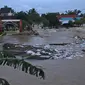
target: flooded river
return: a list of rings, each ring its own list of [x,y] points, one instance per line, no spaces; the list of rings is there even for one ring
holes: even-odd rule
[[[7,79],[11,85],[84,85],[85,83],[85,58],[84,57],[80,58],[76,58],[69,60],[65,59],[49,60],[30,60],[28,61],[35,65],[42,66],[44,71],[45,71],[46,77],[46,79],[44,80],[37,78],[34,76],[28,75],[30,74],[25,74],[24,72],[17,70],[12,69],[14,68],[0,66],[0,77]],[[27,35],[20,35],[4,36],[0,38],[0,45],[4,44],[5,43],[15,43],[29,45],[42,45],[62,43],[74,43],[77,41],[73,38],[76,36],[75,32],[71,31],[66,30],[68,31],[64,31],[50,32],[48,34],[48,31],[43,32],[42,31],[40,36],[36,36],[32,35],[33,36]],[[53,46],[51,47],[59,49],[61,47],[59,46]],[[78,45],[77,48],[74,50],[79,50],[79,49]],[[69,48],[69,46],[66,47]],[[73,45],[72,46],[75,48]]]
[[[66,42],[67,43],[72,43],[73,41],[73,35],[74,37],[73,31],[67,31],[69,30],[65,31],[51,32],[49,32],[45,30],[43,33],[41,30],[41,34],[38,36],[31,35],[33,36],[27,35],[10,35],[12,36],[8,35],[4,36],[0,38],[0,43],[17,43],[21,44],[34,45],[38,44],[39,45],[47,44],[58,43]]]

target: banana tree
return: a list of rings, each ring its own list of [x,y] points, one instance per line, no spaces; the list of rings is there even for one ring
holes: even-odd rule
[[[13,69],[18,69],[18,68],[25,72],[25,73],[29,73],[29,74],[37,76],[35,77],[40,77],[40,79],[43,78],[41,79],[45,79],[45,75],[43,70],[39,67],[37,67],[31,64],[23,59],[19,59],[15,57],[16,56],[9,54],[11,53],[7,53],[6,51],[0,51],[0,65],[6,66],[5,65],[15,68]],[[5,79],[1,78],[0,79],[0,84],[3,85],[10,85],[9,82],[8,83]]]

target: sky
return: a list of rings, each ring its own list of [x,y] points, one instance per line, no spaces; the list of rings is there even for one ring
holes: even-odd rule
[[[84,7],[85,3],[85,0],[0,0],[0,8],[4,6],[5,5],[6,5],[13,8],[15,11],[19,11],[24,10],[22,11],[27,11],[32,8],[34,8],[40,13],[55,12],[65,12],[67,10],[79,9],[83,11],[85,11],[85,5]]]

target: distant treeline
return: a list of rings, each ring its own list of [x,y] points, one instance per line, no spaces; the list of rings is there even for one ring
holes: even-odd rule
[[[22,19],[23,23],[23,29],[26,25],[31,24],[29,25],[38,24],[43,24],[43,27],[53,27],[57,28],[62,25],[61,24],[61,23],[56,16],[61,15],[69,15],[67,14],[72,15],[74,14],[80,17],[83,17],[79,20],[76,20],[75,18],[75,22],[69,21],[68,26],[74,26],[74,24],[77,26],[83,26],[81,25],[85,23],[85,14],[80,11],[82,10],[76,10],[78,9],[73,10],[69,10],[64,13],[54,12],[56,13],[49,13],[41,14],[41,15],[34,9],[36,8],[33,8],[25,12],[23,11],[17,12],[13,11],[15,10],[11,8],[12,12],[13,12],[17,19]],[[6,7],[8,6],[3,6]]]

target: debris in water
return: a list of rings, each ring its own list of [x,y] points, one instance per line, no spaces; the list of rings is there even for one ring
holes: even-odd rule
[[[50,49],[50,45],[46,45],[45,44],[44,49]]]
[[[39,60],[42,59],[72,59],[76,57],[83,57],[84,55],[83,54],[85,51],[85,49],[82,48],[85,47],[85,42],[81,44],[77,44],[73,43],[68,45],[63,46],[65,45],[61,46],[61,48],[56,46],[55,50],[53,47],[52,49],[50,45],[38,45],[34,46],[28,45],[24,45],[10,44],[12,45],[8,44],[6,44],[5,43],[4,48],[8,49],[6,48],[9,48],[9,52],[11,53],[11,49],[13,53],[14,51],[14,54],[21,55],[19,54],[23,53],[22,56],[23,54],[25,58],[27,55],[27,59],[39,59]],[[30,58],[29,57],[30,54]],[[16,51],[18,52],[15,52]]]
[[[49,45],[59,45],[57,46],[61,45],[62,46],[70,44],[71,43],[54,43]]]

